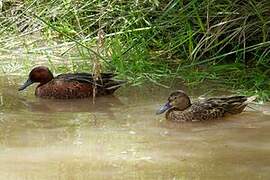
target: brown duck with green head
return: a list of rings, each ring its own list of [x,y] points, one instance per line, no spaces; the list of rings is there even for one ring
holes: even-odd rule
[[[166,112],[166,119],[172,121],[179,122],[194,121],[198,121],[211,120],[218,119],[231,114],[237,114],[242,112],[247,105],[249,103],[256,99],[256,96],[249,97],[243,96],[237,96],[223,97],[211,98],[201,101],[191,103],[189,96],[185,92],[181,90],[176,91],[171,93],[168,99],[168,102],[157,111],[157,115]]]

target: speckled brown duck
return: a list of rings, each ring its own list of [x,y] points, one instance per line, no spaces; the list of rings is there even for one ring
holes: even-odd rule
[[[212,98],[192,103],[191,102],[189,97],[184,91],[178,90],[171,93],[168,99],[168,102],[157,111],[157,115],[166,112],[166,119],[172,121],[179,122],[194,121],[198,121],[211,120],[218,119],[231,114],[237,114],[242,112],[247,105],[249,103],[256,99],[256,96],[249,97],[243,96],[238,96],[222,97]]]
[[[42,98],[63,99],[82,98],[93,97],[93,89],[96,84],[95,96],[110,95],[114,93],[114,91],[118,89],[124,81],[119,81],[111,79],[116,75],[112,73],[102,73],[100,79],[94,82],[92,74],[88,73],[75,73],[61,74],[55,77],[47,67],[43,66],[39,66],[32,69],[29,76],[28,80],[19,88],[19,92],[23,90],[33,83],[39,83],[35,91],[35,95]]]

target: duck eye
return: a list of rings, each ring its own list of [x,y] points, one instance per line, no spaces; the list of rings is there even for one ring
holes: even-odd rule
[[[167,100],[171,101],[174,101],[176,98],[174,95],[173,97],[171,97]]]
[[[173,101],[177,99],[177,97],[176,96],[172,96],[171,97],[170,96],[168,100],[170,101]]]

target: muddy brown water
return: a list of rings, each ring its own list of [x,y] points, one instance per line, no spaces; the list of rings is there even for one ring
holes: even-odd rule
[[[171,90],[155,86],[143,87],[124,87],[117,92],[114,97],[100,97],[93,106],[91,99],[77,100],[46,100],[34,97],[34,86],[22,93],[17,91],[18,87],[24,80],[20,76],[8,77],[0,77],[0,179],[128,179],[270,179],[270,104],[258,105],[250,105],[258,111],[248,108],[242,114],[216,121],[201,123],[193,123],[177,124],[165,121],[163,116],[156,116],[155,111],[167,98],[168,94]],[[191,91],[192,98],[196,99],[200,94],[208,91],[201,88],[196,91]],[[218,91],[217,94],[226,94],[226,92]]]

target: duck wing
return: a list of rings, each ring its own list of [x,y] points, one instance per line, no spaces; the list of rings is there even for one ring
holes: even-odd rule
[[[90,83],[92,84],[97,83],[95,84],[99,85],[103,84],[100,82],[104,81],[102,82],[112,81],[112,78],[117,75],[113,73],[101,73],[101,79],[94,82],[93,75],[89,73],[68,73],[66,74],[61,74],[56,77],[56,79],[62,79],[66,81],[76,81],[82,83]]]
[[[247,103],[248,97],[244,96],[230,96],[230,97],[212,98],[211,98],[207,100],[206,99],[206,103],[213,108],[223,109],[225,113],[226,113],[234,114],[241,113],[248,103],[248,101]]]
[[[117,75],[113,73],[102,73],[101,72],[100,77],[102,77],[95,81],[93,77],[93,74],[89,73],[69,73],[65,74],[61,74],[54,78],[56,79],[60,79],[65,81],[74,82],[85,83],[97,86],[97,87],[102,94],[111,94],[120,87],[121,87],[122,84],[126,82],[126,81],[112,79]]]
[[[202,101],[194,103],[189,109],[189,112],[192,112],[193,116],[193,119],[200,120],[218,119],[219,118],[224,116],[227,114],[237,114],[242,112],[247,105],[248,103],[248,97],[244,96],[232,96],[230,97],[212,98]]]

